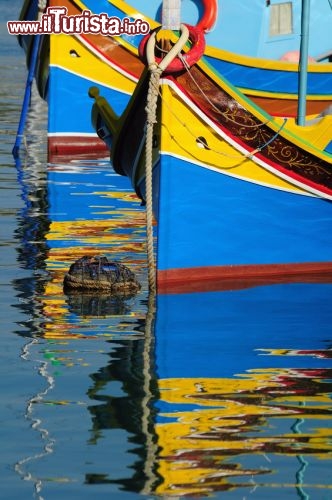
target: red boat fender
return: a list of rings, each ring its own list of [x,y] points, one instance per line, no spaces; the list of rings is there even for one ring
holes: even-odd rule
[[[188,52],[182,55],[182,58],[176,58],[166,67],[165,73],[174,73],[182,71],[187,67],[190,67],[196,63],[201,57],[204,53],[205,47],[205,40],[204,33],[201,28],[196,26],[192,26],[185,24],[189,31],[189,39],[192,45],[192,46]],[[151,35],[151,33],[144,37],[141,41],[138,49],[140,58],[144,61],[146,61],[146,57],[145,52],[147,42]],[[157,64],[161,62],[162,58],[154,57]]]
[[[216,22],[218,14],[218,0],[201,0],[203,7],[204,11],[203,15],[196,25],[200,29],[205,32],[212,30]]]

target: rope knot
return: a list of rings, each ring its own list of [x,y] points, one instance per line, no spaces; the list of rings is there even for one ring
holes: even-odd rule
[[[165,69],[181,51],[188,39],[189,33],[187,27],[182,27],[183,32],[179,40],[162,61],[158,64],[155,59],[155,32],[151,35],[147,44],[147,55],[148,67],[150,74],[149,86],[146,105],[145,109],[147,114],[146,121],[145,161],[146,209],[147,243],[148,271],[149,290],[154,294],[156,290],[155,261],[154,256],[153,233],[153,216],[152,207],[153,203],[152,194],[153,189],[152,182],[153,158],[153,134],[154,126],[157,122],[157,107],[159,91],[159,82],[162,74]]]
[[[163,71],[160,67],[157,62],[154,61],[149,64],[148,63],[148,68],[151,74],[159,74],[161,75]]]

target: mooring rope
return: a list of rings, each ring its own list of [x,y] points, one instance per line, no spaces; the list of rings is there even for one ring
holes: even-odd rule
[[[145,160],[145,172],[146,202],[146,220],[147,242],[148,272],[148,282],[150,292],[156,292],[155,262],[154,255],[153,232],[153,184],[152,180],[153,160],[153,133],[154,125],[156,122],[156,116],[159,82],[162,71],[157,65],[155,68],[150,67],[151,76],[150,76],[149,85],[146,108],[147,117],[146,124]]]
[[[147,117],[146,124],[145,159],[145,178],[146,200],[146,215],[147,237],[148,275],[149,292],[156,293],[156,287],[155,262],[154,254],[153,233],[153,184],[152,180],[153,162],[153,138],[154,126],[157,121],[157,107],[159,92],[159,84],[162,73],[181,51],[188,40],[189,36],[189,29],[185,26],[181,24],[181,35],[176,43],[162,60],[157,64],[154,53],[155,49],[155,42],[156,32],[152,33],[146,45],[148,67],[150,72],[150,76],[146,107]]]
[[[41,12],[41,14],[45,11],[47,4],[47,0],[38,0],[38,4],[39,16]]]
[[[148,282],[150,292],[156,293],[156,279],[153,234],[153,182],[152,178],[153,164],[153,140],[154,126],[157,121],[157,111],[158,97],[162,97],[160,91],[160,79],[163,72],[178,55],[181,59],[181,51],[189,38],[189,30],[185,25],[181,25],[181,35],[176,43],[161,61],[157,63],[155,58],[156,32],[152,33],[146,45],[146,54],[150,76],[146,107],[145,109],[147,114],[146,125],[145,160],[146,218],[147,244],[148,272]],[[261,151],[277,138],[288,120],[286,118],[275,134],[259,147],[245,155],[230,155],[222,151],[212,150],[216,153],[225,157],[244,160],[247,158],[252,159],[255,154]],[[204,97],[211,106],[229,120],[239,125],[235,120],[231,120],[230,117],[216,107],[209,98],[190,73],[184,61],[184,65],[194,82],[201,92]],[[259,128],[267,125],[270,120],[262,123],[242,124],[240,125],[246,128]],[[171,112],[180,123],[188,130],[191,135],[196,136],[184,122],[171,109]],[[237,165],[235,165],[222,168],[233,168]]]

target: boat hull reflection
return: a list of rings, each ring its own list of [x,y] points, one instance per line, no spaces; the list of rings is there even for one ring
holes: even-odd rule
[[[325,479],[314,475],[309,469],[315,470],[317,463],[329,457],[328,380],[331,376],[329,357],[331,352],[327,343],[332,316],[330,305],[332,294],[332,285],[284,284],[232,291],[200,294],[162,295],[158,297],[155,331],[155,361],[159,394],[155,430],[159,449],[157,456],[159,483],[154,492],[161,495],[183,495],[205,496],[217,491],[244,489],[255,491],[254,498],[272,498],[275,490],[279,499],[281,490],[297,491],[301,498],[309,498],[309,492],[324,487]],[[307,464],[305,480],[302,473],[303,463]]]

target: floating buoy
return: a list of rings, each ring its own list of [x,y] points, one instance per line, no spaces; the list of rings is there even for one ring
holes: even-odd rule
[[[105,294],[124,296],[131,296],[140,290],[141,286],[137,280],[134,273],[126,266],[118,262],[110,261],[104,256],[84,256],[71,265],[68,272],[65,276],[63,285],[65,293],[80,292],[93,292]]]

